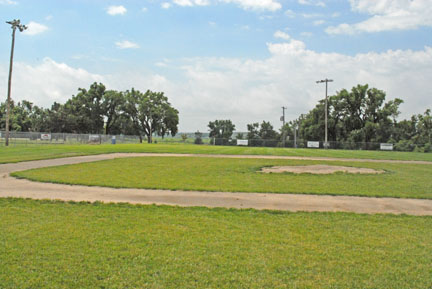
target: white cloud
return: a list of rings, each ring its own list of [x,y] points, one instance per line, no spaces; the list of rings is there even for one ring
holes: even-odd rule
[[[302,13],[304,14],[300,14],[305,18],[313,18],[324,17],[324,15],[320,13]]]
[[[173,3],[177,4],[175,5],[184,6],[193,6],[193,3],[189,0],[173,0]]]
[[[290,38],[290,36],[286,33],[282,31],[279,30],[275,32],[274,35],[275,38],[281,38],[279,39],[289,40]]]
[[[282,8],[282,6],[279,2],[272,0],[219,0],[222,2],[229,3],[233,3],[238,5],[242,8],[246,10],[267,11],[274,11],[278,10]]]
[[[315,20],[317,21],[313,21],[313,25],[318,26],[323,24],[326,22],[323,20]]]
[[[365,13],[372,16],[364,21],[352,24],[344,23],[337,26],[331,26],[326,29],[327,34],[352,34],[360,32],[377,32],[395,30],[409,30],[416,29],[423,26],[428,27],[432,27],[432,0],[350,0],[352,10],[361,13]]]
[[[427,47],[420,51],[402,50],[391,50],[381,53],[363,53],[352,56],[335,53],[320,53],[307,49],[303,42],[295,40],[285,43],[269,43],[268,48],[271,54],[269,58],[261,60],[222,58],[198,58],[186,60],[182,67],[183,73],[181,82],[167,80],[166,95],[173,96],[172,103],[180,110],[181,120],[181,130],[196,131],[207,131],[206,124],[212,119],[232,119],[239,131],[246,131],[246,124],[269,119],[276,128],[280,127],[279,114],[281,106],[288,106],[288,119],[293,119],[313,108],[324,95],[323,87],[316,84],[315,81],[327,77],[335,80],[329,87],[330,96],[343,88],[350,89],[358,84],[366,84],[387,91],[387,100],[397,97],[404,99],[405,103],[401,106],[402,117],[409,117],[415,113],[423,113],[426,108],[432,108],[432,101],[430,94],[432,87],[429,77],[432,73],[432,47]]]
[[[131,42],[127,40],[122,40],[124,41],[119,41],[115,43],[116,46],[121,49],[136,49],[140,47],[137,43]]]
[[[25,26],[29,27],[23,33],[23,34],[30,35],[36,35],[44,32],[49,29],[48,28],[48,27],[42,24],[32,21]]]
[[[173,0],[173,3],[179,6],[187,7],[198,6],[206,6],[210,4],[211,3],[207,0]]]
[[[324,7],[327,5],[322,1],[308,0],[307,0],[298,0],[298,3],[302,5],[311,5],[315,6]]]
[[[142,7],[141,11],[143,12],[147,12],[148,10],[148,8],[144,7]]]
[[[235,4],[246,10],[263,11],[274,11],[278,10],[282,8],[281,4],[275,0],[216,0],[213,2],[231,3]],[[173,3],[179,6],[185,7],[202,6],[207,6],[211,4],[211,0],[173,0],[172,4]],[[166,9],[171,8],[171,3],[167,2],[161,4],[162,8]]]
[[[353,56],[336,53],[321,53],[308,49],[304,43],[295,39],[282,43],[267,43],[270,57],[263,59],[211,58],[197,58],[177,60],[162,60],[158,65],[172,70],[176,73],[163,74],[138,71],[117,72],[104,75],[94,74],[84,69],[74,68],[47,58],[39,65],[30,65],[17,62],[14,70],[13,91],[13,100],[26,99],[45,107],[50,107],[53,101],[63,102],[78,92],[77,87],[87,87],[95,81],[104,83],[108,89],[126,90],[132,87],[144,91],[148,89],[165,92],[171,102],[180,112],[180,131],[206,131],[208,122],[215,119],[232,119],[238,131],[246,131],[246,124],[266,120],[271,121],[276,128],[280,127],[280,106],[288,106],[287,119],[291,120],[313,108],[324,95],[323,87],[314,82],[327,77],[335,80],[329,86],[329,96],[344,88],[349,89],[358,84],[367,84],[387,92],[387,101],[396,97],[402,98],[405,102],[401,107],[402,117],[409,117],[415,113],[423,113],[426,108],[432,108],[432,101],[430,97],[432,68],[432,46],[417,51],[407,50],[391,50],[380,53],[371,52],[357,54]],[[0,79],[6,79],[8,69],[7,65],[0,66]],[[6,83],[0,81],[0,91],[6,91]]]
[[[169,9],[171,6],[171,4],[167,2],[165,2],[161,4],[161,7],[164,9]]]
[[[77,68],[73,68],[64,63],[59,63],[49,58],[45,58],[42,63],[34,66],[18,62],[14,64],[13,90],[12,97],[15,101],[24,99],[32,102],[39,106],[48,107],[52,107],[53,101],[63,103],[74,94],[76,94],[79,87],[87,87],[94,82],[104,82],[105,80],[103,76],[91,73],[83,69]],[[0,76],[6,75],[6,69],[0,66]],[[6,87],[2,87],[1,84],[0,89],[5,92]]]
[[[300,35],[304,37],[312,37],[313,35],[313,33],[311,32],[301,32]]]
[[[206,0],[194,0],[195,5],[200,6],[206,6],[210,5],[210,1]]]
[[[10,0],[0,0],[0,4],[3,5],[17,5],[18,3],[18,2]]]
[[[120,5],[118,6],[110,6],[106,9],[108,14],[111,15],[124,15],[127,11],[127,10],[124,6]]]
[[[290,18],[294,18],[296,14],[295,13],[295,12],[289,9],[285,11],[284,14]]]
[[[208,24],[212,27],[216,27],[217,25],[217,23],[212,21],[209,21]]]

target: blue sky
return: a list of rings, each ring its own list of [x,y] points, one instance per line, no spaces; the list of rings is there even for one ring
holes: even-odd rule
[[[18,18],[29,26],[27,32],[17,34],[15,55],[13,99],[29,99],[36,104],[48,107],[55,101],[63,102],[77,91],[77,87],[87,87],[94,81],[103,82],[110,89],[124,90],[133,87],[142,90],[151,89],[165,92],[180,112],[180,131],[206,131],[207,122],[216,119],[232,119],[240,131],[245,131],[247,123],[270,120],[276,128],[280,127],[281,106],[288,106],[287,117],[293,119],[311,109],[323,95],[325,89],[313,82],[326,77],[336,80],[330,86],[330,95],[341,89],[365,83],[386,91],[389,99],[400,97],[406,102],[401,106],[402,118],[432,107],[430,94],[432,70],[432,0],[329,0],[241,0],[85,1],[62,1],[0,0],[0,19],[4,24],[0,26],[0,95],[6,98],[7,73],[10,49],[10,28],[4,21]]]

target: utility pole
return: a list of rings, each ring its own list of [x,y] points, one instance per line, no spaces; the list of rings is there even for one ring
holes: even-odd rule
[[[22,32],[27,29],[27,26],[20,24],[20,20],[16,20],[8,21],[6,23],[11,25],[12,31],[12,43],[11,48],[10,65],[9,72],[8,85],[7,102],[6,121],[6,125],[5,146],[9,146],[9,121],[10,117],[11,87],[12,76],[13,58],[14,53],[15,35],[16,29],[18,28],[20,32]]]
[[[328,149],[328,95],[327,97],[328,89],[328,82],[333,82],[333,80],[329,79],[325,78],[327,79],[316,81],[316,83],[326,83],[325,98],[325,137],[324,148]]]
[[[288,108],[283,106],[282,107],[283,115],[281,117],[281,121],[283,122],[282,131],[282,144],[284,148],[285,146],[285,141],[286,137],[284,129],[285,123],[285,110]]]
[[[285,110],[288,108],[283,106],[282,105],[283,114],[281,118],[282,123],[283,121],[283,127],[285,124]]]

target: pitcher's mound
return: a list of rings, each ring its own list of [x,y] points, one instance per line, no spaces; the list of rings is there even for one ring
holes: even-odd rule
[[[261,169],[261,172],[268,173],[281,173],[288,172],[298,174],[302,173],[321,174],[331,174],[337,172],[341,172],[358,174],[380,174],[385,172],[382,170],[376,170],[368,168],[347,167],[343,166],[319,165],[309,165],[307,166],[282,166],[266,167]]]

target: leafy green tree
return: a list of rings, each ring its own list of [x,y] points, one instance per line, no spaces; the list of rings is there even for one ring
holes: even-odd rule
[[[34,105],[28,101],[24,100],[15,104],[15,102],[11,100],[11,108],[10,127],[9,127],[11,131],[30,132],[46,131],[46,110]],[[5,129],[5,125],[6,105],[1,103],[0,108],[0,129]]]
[[[385,102],[386,93],[375,88],[369,88],[368,85],[358,85],[349,91],[343,89],[334,96],[330,96],[328,100],[328,127],[329,139],[333,141],[366,142],[385,142],[389,140],[395,132],[396,123],[396,119],[399,114],[398,108],[403,101],[397,98],[391,101]],[[324,100],[321,100],[314,109],[313,109],[301,119],[297,120],[300,124],[300,134],[303,139],[314,140],[321,140],[324,138],[325,122]]]
[[[240,139],[240,140],[244,139],[244,134],[242,133],[237,133],[236,138],[236,139]]]
[[[198,131],[193,134],[195,134],[195,138],[194,143],[197,144],[203,144],[202,137],[202,133]]]
[[[279,137],[277,132],[273,129],[273,127],[270,122],[263,121],[261,124],[261,127],[258,134],[261,139],[271,140],[275,140]]]
[[[208,125],[210,133],[209,136],[212,137],[219,139],[227,139],[231,138],[232,135],[235,130],[235,126],[232,122],[231,120],[216,120],[214,121],[209,123]]]
[[[125,105],[125,98],[122,92],[120,92],[113,90],[107,90],[103,95],[102,103],[101,105],[102,113],[106,121],[105,124],[105,130],[106,134],[117,134],[122,133],[125,129],[122,125],[124,126],[124,123],[127,122],[127,117],[123,117],[124,115],[123,109]]]
[[[64,121],[64,129],[66,132],[81,133],[91,133],[98,134],[103,133],[104,125],[104,113],[102,103],[106,89],[104,85],[100,83],[93,83],[88,90],[81,88],[78,89],[79,93],[67,101],[62,108],[66,118]]]
[[[259,123],[253,123],[251,124],[247,124],[247,131],[248,129],[247,138],[248,140],[257,139],[259,138]]]
[[[141,143],[142,141],[142,136],[146,136],[149,144],[152,142],[152,135],[155,133],[162,136],[166,134],[170,134],[173,136],[178,132],[178,111],[171,106],[163,92],[153,92],[147,89],[146,93],[142,93],[137,90],[133,89],[125,92],[126,101],[124,109],[128,116],[130,117],[135,134],[139,135]]]

